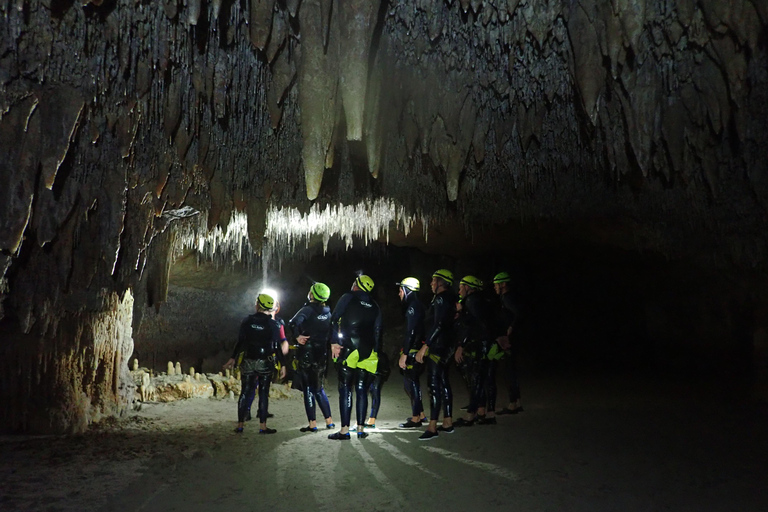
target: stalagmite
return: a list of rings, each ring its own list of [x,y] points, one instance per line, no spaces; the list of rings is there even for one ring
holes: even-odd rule
[[[346,136],[347,140],[362,141],[366,90],[367,84],[369,55],[372,35],[379,2],[375,0],[353,0],[344,3],[342,8],[335,14],[339,19],[339,90],[346,117],[347,132]]]
[[[180,362],[176,362],[175,367],[175,374],[178,375],[183,375],[182,367],[181,366]]]
[[[134,358],[132,367],[133,371],[138,371],[139,367],[139,362],[137,358]]]
[[[171,361],[168,361],[167,366],[167,375],[169,376],[173,376],[176,374],[174,365],[173,364]]]

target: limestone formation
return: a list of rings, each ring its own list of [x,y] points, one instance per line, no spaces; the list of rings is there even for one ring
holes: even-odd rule
[[[3,430],[34,432],[83,431],[91,421],[126,410],[135,387],[128,370],[133,328],[142,322],[132,303],[160,308],[166,298],[170,265],[181,250],[179,240],[199,240],[244,219],[244,236],[205,246],[204,253],[218,264],[293,254],[265,239],[268,211],[306,211],[392,200],[425,226],[455,225],[478,231],[491,226],[579,226],[578,233],[608,247],[719,268],[764,272],[768,254],[768,173],[765,156],[768,139],[768,12],[765,1],[570,0],[354,1],[311,0],[59,2],[24,0],[0,3],[0,336],[0,407]],[[168,377],[181,375],[181,366],[168,364]],[[33,395],[40,410],[28,409]]]

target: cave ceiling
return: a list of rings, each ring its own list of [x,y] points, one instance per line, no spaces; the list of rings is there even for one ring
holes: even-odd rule
[[[764,259],[768,181],[768,3],[764,0],[376,0],[166,0],[38,1],[0,1],[0,317],[13,308],[25,329],[54,310],[100,309],[108,293],[129,290],[150,303],[161,300],[176,231],[167,228],[195,217],[206,230],[227,228],[236,215],[243,219],[250,245],[258,250],[270,228],[270,212],[289,207],[300,213],[343,205],[368,208],[379,200],[438,233],[453,225],[469,232],[500,224],[535,231],[539,225],[559,226],[616,246],[672,256],[708,254],[711,259],[751,267]]]

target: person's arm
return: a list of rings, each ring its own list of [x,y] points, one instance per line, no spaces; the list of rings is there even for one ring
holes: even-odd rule
[[[338,358],[341,352],[342,345],[341,344],[341,339],[339,336],[339,322],[353,296],[351,293],[346,293],[340,298],[335,307],[331,319],[331,330],[330,335],[331,351],[333,359]]]
[[[238,340],[233,350],[231,358],[223,365],[223,369],[231,369],[233,368],[237,358],[240,353],[245,350],[247,341],[246,343],[245,328],[247,319],[242,322],[240,327],[238,336]]]
[[[374,324],[374,351],[380,354],[382,347],[382,316],[381,309],[379,306],[377,317]]]

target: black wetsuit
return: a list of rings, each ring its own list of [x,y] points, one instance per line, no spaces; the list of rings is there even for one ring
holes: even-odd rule
[[[381,388],[388,378],[391,372],[389,359],[383,350],[378,356],[377,372],[369,386],[369,390],[371,397],[371,408],[369,417],[374,418],[378,418],[378,413],[381,403]]]
[[[461,338],[461,345],[465,353],[474,353],[474,364],[471,369],[472,373],[473,388],[468,413],[475,413],[479,407],[487,407],[487,412],[495,412],[496,388],[496,374],[497,360],[491,358],[498,349],[495,339],[498,335],[498,322],[493,304],[483,292],[474,292],[466,296],[462,304],[464,327],[464,332]]]
[[[360,425],[364,424],[367,407],[367,392],[377,370],[378,362],[378,355],[381,351],[382,318],[380,308],[367,292],[356,290],[345,294],[340,298],[334,310],[331,322],[333,326],[338,326],[338,334],[331,342],[341,345],[341,352],[336,362],[338,377],[341,422],[342,427],[348,427],[350,423],[352,400],[352,387],[355,387],[357,422]]]
[[[425,312],[424,307],[414,291],[409,291],[404,301],[406,321],[406,330],[401,350],[406,357],[406,368],[403,373],[404,387],[411,403],[413,417],[419,417],[423,411],[422,393],[420,385],[420,377],[423,370],[423,365],[415,360],[415,355],[421,347],[424,336],[424,322]]]
[[[456,311],[457,296],[450,290],[445,290],[435,295],[427,313],[427,318],[432,322],[426,338],[426,343],[429,351],[427,365],[428,384],[430,395],[430,420],[437,421],[442,406],[444,417],[452,417],[452,391],[449,380],[448,365],[452,351],[454,340],[453,324]]]
[[[295,335],[301,335],[310,336],[305,345],[299,345],[296,354],[297,369],[295,376],[300,382],[301,388],[304,394],[304,403],[307,417],[310,422],[316,420],[316,403],[320,408],[325,419],[331,417],[331,410],[323,384],[327,363],[331,324],[331,315],[330,308],[323,304],[316,302],[309,302],[296,313],[289,323]]]
[[[237,343],[233,352],[232,358],[237,359],[242,352],[243,359],[240,365],[242,387],[238,403],[238,422],[244,422],[249,414],[257,386],[259,390],[258,416],[262,424],[267,420],[269,391],[276,360],[282,361],[282,355],[279,345],[281,336],[279,325],[267,314],[260,312],[247,316],[241,324]]]
[[[504,334],[510,333],[509,338],[510,346],[505,352],[505,356],[503,360],[503,365],[508,384],[509,403],[513,404],[521,398],[519,385],[517,363],[519,342],[516,338],[515,334],[515,326],[520,315],[520,310],[517,299],[512,292],[509,291],[502,294],[500,297],[502,307],[500,317],[502,330]]]

